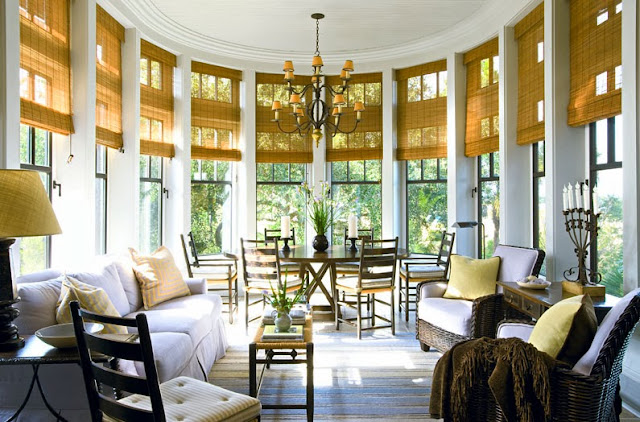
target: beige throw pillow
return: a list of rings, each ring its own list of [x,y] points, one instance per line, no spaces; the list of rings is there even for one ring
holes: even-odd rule
[[[452,255],[450,258],[450,276],[446,291],[443,296],[444,298],[472,300],[496,293],[496,281],[500,264],[500,257],[494,257],[487,259],[474,259],[469,257],[458,255]]]

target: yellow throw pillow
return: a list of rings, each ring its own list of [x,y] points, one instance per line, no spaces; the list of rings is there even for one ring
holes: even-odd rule
[[[175,263],[173,256],[166,247],[162,246],[150,255],[140,255],[133,248],[129,248],[132,259],[135,263],[134,270],[137,279],[140,286],[145,310],[148,310],[156,305],[174,298],[190,295],[190,291]]]
[[[72,322],[71,314],[69,306],[70,302],[75,300],[79,302],[80,307],[88,311],[103,315],[120,317],[120,315],[104,290],[104,289],[84,283],[72,277],[66,276],[62,283],[62,287],[56,310],[56,319],[59,324]],[[126,327],[106,324],[102,333],[125,334],[127,333]]]
[[[496,290],[496,281],[500,264],[500,257],[494,257],[487,259],[474,259],[469,257],[457,255],[450,255],[450,276],[446,291],[443,296],[444,298],[473,300],[488,295],[495,294]]]
[[[548,354],[552,357],[573,365],[584,355],[591,345],[597,329],[597,321],[592,301],[589,295],[579,295],[560,301],[545,312],[536,323],[528,341],[539,350]]]

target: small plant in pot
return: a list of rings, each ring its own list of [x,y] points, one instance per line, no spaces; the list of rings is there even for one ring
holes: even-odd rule
[[[303,287],[306,283],[302,283],[300,287],[293,296],[287,296],[287,274],[285,272],[284,283],[277,282],[277,289],[270,282],[271,291],[272,295],[267,297],[268,303],[274,308],[274,312],[277,312],[274,322],[276,327],[276,332],[288,332],[291,326],[292,320],[289,314],[293,306],[298,303],[303,299],[305,291]]]
[[[313,190],[306,182],[302,183],[298,190],[305,195],[308,213],[308,217],[312,224],[316,234],[313,240],[313,247],[317,250],[321,252],[325,251],[329,245],[326,235],[334,221],[339,210],[339,205],[331,197],[330,187],[329,183],[325,181],[321,181],[319,195],[314,195]]]

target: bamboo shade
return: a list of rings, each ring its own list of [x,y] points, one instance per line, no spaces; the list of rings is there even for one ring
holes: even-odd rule
[[[467,71],[467,111],[466,122],[465,155],[470,157],[492,152],[498,151],[499,147],[498,137],[499,133],[499,88],[497,76],[493,71],[497,63],[493,58],[498,56],[498,39],[495,38],[471,50],[464,55],[464,61]],[[483,74],[482,62],[487,59],[489,64],[488,71]],[[483,85],[483,78],[486,82]]]
[[[355,125],[355,112],[353,112],[353,106],[356,101],[363,101],[365,108],[362,118],[355,132],[348,134],[338,134],[333,137],[327,133],[326,161],[381,160],[383,155],[382,144],[382,73],[376,73],[351,75],[350,87],[344,96],[348,106],[342,110],[346,113],[341,117],[339,127],[349,132]],[[327,76],[324,83],[329,86],[337,86],[342,84],[342,80],[337,76]],[[326,95],[326,103],[330,107],[332,103],[331,95],[327,90]]]
[[[515,25],[515,37],[518,43],[518,114],[517,145],[528,145],[545,139],[544,108],[544,62],[539,55],[539,44],[544,42],[544,3],[542,3]],[[542,105],[542,114],[538,111]]]
[[[119,150],[123,146],[122,127],[122,71],[121,46],[124,41],[124,27],[98,5],[96,9],[96,42],[97,46],[96,65],[96,143]]]
[[[191,159],[198,159],[228,161],[241,161],[241,152],[236,148],[240,131],[240,103],[239,86],[243,72],[198,62],[192,62],[191,113],[192,134],[191,145]]]
[[[74,132],[71,110],[69,4],[69,0],[46,0],[34,1],[20,0],[20,109],[21,123],[66,135]]]
[[[276,123],[271,121],[274,117],[274,113],[271,108],[273,100],[281,101],[283,108],[280,112],[281,125],[284,130],[289,131],[294,129],[293,117],[289,114],[293,109],[288,105],[289,95],[285,88],[284,74],[272,74],[256,73],[257,90],[256,113],[256,163],[311,163],[313,159],[312,139],[309,132],[302,135],[296,134],[287,134],[280,131]],[[299,86],[311,83],[311,77],[296,75],[293,84]],[[307,104],[312,100],[309,91],[304,100]]]
[[[140,153],[146,155],[152,155],[172,158],[175,154],[175,148],[172,139],[174,109],[173,86],[173,71],[176,64],[176,56],[144,40],[141,40],[141,63],[146,60],[147,66],[146,76],[144,75],[143,66],[141,65],[140,103],[141,107],[140,142]],[[154,73],[154,66],[158,65],[158,71]],[[141,82],[145,76],[147,84]]]
[[[622,37],[621,33],[622,7],[621,0],[571,0],[570,5],[570,97],[568,109],[568,125],[579,126],[621,114],[621,53]]]
[[[446,72],[447,66],[446,59],[399,70],[396,73],[398,92],[397,118],[398,126],[398,144],[396,155],[398,160],[409,160],[447,157],[447,109],[446,82],[438,77],[442,72]],[[423,87],[422,75],[432,75],[436,82],[435,91],[427,93]],[[410,88],[410,79],[420,83]],[[409,96],[409,89],[413,91]]]

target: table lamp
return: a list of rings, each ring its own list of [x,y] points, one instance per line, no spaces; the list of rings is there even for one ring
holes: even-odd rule
[[[1,169],[0,174],[0,352],[18,349],[24,345],[24,341],[19,335],[17,327],[13,324],[13,320],[18,316],[20,312],[12,305],[20,300],[17,294],[17,288],[13,276],[10,249],[16,237],[41,236],[62,233],[38,172],[23,170],[9,170]]]

